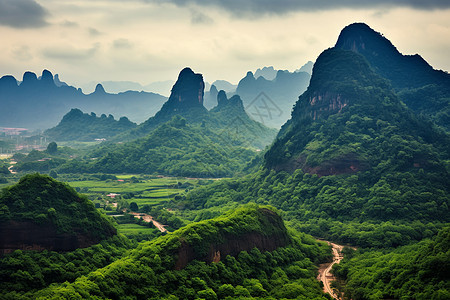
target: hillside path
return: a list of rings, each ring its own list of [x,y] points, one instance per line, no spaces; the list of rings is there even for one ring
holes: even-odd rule
[[[320,265],[319,270],[318,280],[323,282],[324,288],[324,292],[329,294],[335,299],[341,299],[341,296],[336,294],[333,290],[330,285],[332,281],[336,279],[330,272],[334,264],[338,264],[344,258],[341,252],[344,246],[333,243],[327,241],[328,244],[332,246],[333,260],[332,262],[323,264]]]
[[[164,226],[166,225],[164,225],[153,219],[153,218],[151,215],[140,213],[131,212],[130,214],[134,215],[134,217],[140,219],[142,218],[144,222],[150,223],[151,221],[155,227],[161,232],[168,232],[166,228]]]

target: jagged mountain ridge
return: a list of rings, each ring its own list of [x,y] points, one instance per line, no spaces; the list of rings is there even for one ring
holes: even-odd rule
[[[96,88],[95,92],[85,95],[82,91],[71,86],[55,84],[60,81],[55,79],[49,70],[44,70],[39,80],[35,73],[29,72],[24,73],[22,82],[18,84],[17,80],[12,76],[7,75],[0,78],[0,103],[2,107],[0,114],[0,126],[9,127],[23,127],[33,129],[44,129],[56,126],[63,116],[74,107],[89,112],[94,112],[98,114],[112,114],[120,117],[125,116],[136,122],[141,122],[153,114],[159,109],[166,98],[160,95],[152,93],[130,91],[117,94],[108,94],[101,85]]]
[[[391,88],[389,83],[372,71],[366,60],[360,55],[350,51],[335,49],[331,49],[323,52],[316,61],[310,85],[305,93],[301,95],[292,112],[292,117],[282,128],[273,147],[266,153],[266,166],[280,170],[294,170],[300,168],[307,172],[322,175],[353,173],[372,168],[398,154],[399,148],[406,147],[402,151],[408,154],[408,162],[401,168],[412,169],[416,164],[425,169],[428,164],[427,159],[439,163],[439,152],[445,156],[449,154],[445,147],[445,142],[449,140],[446,135],[435,131],[427,124],[423,124],[405,107],[401,103]],[[431,144],[438,148],[429,153],[417,144]],[[397,135],[406,142],[402,145],[392,145],[392,138]],[[384,141],[387,143],[382,152],[374,152],[375,148]]]
[[[311,76],[305,72],[292,72],[277,70],[274,80],[268,80],[262,76],[255,78],[252,72],[248,72],[246,76],[240,81],[236,90],[236,94],[240,95],[243,101],[248,114],[257,121],[262,122],[268,126],[278,128],[288,119],[293,106],[299,94],[306,90],[308,84]]]
[[[183,117],[189,124],[200,124],[212,130],[228,132],[233,131],[239,133],[234,136],[243,144],[248,145],[248,141],[251,140],[250,147],[262,148],[271,143],[277,131],[267,127],[251,119],[247,114],[244,108],[242,101],[239,96],[235,96],[232,101],[226,100],[227,105],[220,109],[213,108],[210,112],[203,106],[204,96],[204,84],[202,75],[194,73],[190,68],[185,68],[180,73],[177,81],[173,87],[171,95],[169,99],[155,115],[147,120],[136,128],[118,136],[115,140],[125,140],[130,141],[137,138],[144,137],[161,124],[167,122],[177,115]],[[221,97],[226,94],[222,91]]]
[[[375,31],[367,25],[363,23],[354,23],[344,28],[340,34],[335,46],[336,48],[353,51],[364,56],[376,73],[389,80],[403,102],[416,113],[424,116],[443,128],[448,131],[450,130],[450,74],[440,70],[436,70],[431,66],[418,54],[412,55],[404,55],[398,51],[394,45],[386,38],[381,34]]]

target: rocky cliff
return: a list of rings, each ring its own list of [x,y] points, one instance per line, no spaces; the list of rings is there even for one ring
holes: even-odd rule
[[[177,80],[172,89],[171,94],[168,101],[164,105],[161,111],[170,110],[176,111],[184,108],[199,107],[203,107],[203,102],[204,90],[205,86],[202,75],[194,73],[190,68],[184,68],[180,73]]]
[[[59,233],[56,226],[48,224],[38,224],[28,221],[17,221],[11,220],[2,224],[0,228],[0,255],[10,253],[18,249],[23,250],[32,250],[39,251],[43,250],[56,251],[71,251],[80,248],[88,247],[101,241],[101,239],[79,231],[75,231],[68,233]],[[114,233],[112,230],[111,235]]]
[[[213,235],[200,223],[196,227],[192,227],[181,232],[180,239],[181,245],[176,251],[176,260],[174,268],[178,270],[184,268],[187,264],[193,260],[200,260],[208,263],[219,262],[228,255],[234,256],[243,251],[249,251],[256,247],[261,251],[272,251],[279,247],[286,246],[290,241],[284,224],[280,216],[271,209],[264,208],[260,208],[246,215],[244,214],[236,216],[231,219],[231,223],[219,221],[209,225],[217,227]],[[189,239],[189,236],[195,233],[201,235],[203,239],[194,241]],[[249,221],[252,229],[244,228],[239,228],[240,224],[244,224]],[[237,220],[243,217],[249,219]]]

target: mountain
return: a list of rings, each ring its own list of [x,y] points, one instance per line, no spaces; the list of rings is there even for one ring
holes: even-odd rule
[[[97,211],[92,202],[85,197],[80,195],[66,184],[59,182],[48,176],[37,174],[23,176],[18,183],[3,190],[0,196],[0,205],[2,213],[0,219],[0,250],[2,254],[11,252],[17,249],[38,250],[46,249],[56,251],[66,251],[89,246],[116,234],[116,230],[108,219]]]
[[[390,87],[389,83],[373,72],[363,57],[353,52],[337,49],[331,49],[323,52],[316,61],[310,85],[305,93],[300,97],[293,110],[291,119],[284,125],[271,149],[265,154],[265,167],[279,171],[284,170],[292,172],[299,168],[304,172],[321,176],[348,174],[365,174],[369,185],[386,180],[393,192],[399,192],[404,188],[395,181],[399,173],[408,173],[411,177],[409,183],[414,181],[433,194],[437,194],[439,189],[447,190],[445,182],[450,179],[444,163],[449,157],[449,136],[434,129],[427,123],[423,123],[404,107]],[[424,205],[419,194],[410,197],[411,210],[403,211],[404,206],[397,206],[395,199],[392,203],[392,207],[386,203],[381,207],[368,210],[368,206],[362,203],[360,208],[369,216],[376,218],[418,217],[433,218],[441,217],[447,219],[441,210],[434,215],[414,210],[413,205]],[[420,175],[420,170],[427,173],[426,178]],[[355,205],[352,215],[359,211]],[[434,184],[428,184],[433,178]],[[405,188],[409,182],[404,182]]]
[[[132,121],[142,122],[158,110],[166,98],[160,95],[151,93],[130,91],[117,94],[108,94],[100,84],[92,94],[84,95],[81,90],[60,83],[59,78],[54,78],[50,71],[44,70],[40,79],[33,72],[26,72],[20,85],[13,76],[3,76],[0,80],[0,103],[2,107],[0,114],[0,126],[9,127],[24,127],[32,129],[42,129],[54,127],[70,109],[77,108],[84,111],[116,115],[129,117]]]
[[[237,85],[231,83],[225,80],[217,80],[213,82],[212,85],[215,85],[218,90],[223,90],[228,93],[234,93],[237,87]]]
[[[448,131],[450,130],[450,75],[446,72],[433,69],[419,54],[411,55],[402,55],[391,42],[381,34],[373,30],[367,25],[363,23],[355,23],[344,28],[341,33],[335,46],[336,48],[353,51],[364,56],[376,73],[389,80],[394,88],[399,94],[400,99],[410,108],[418,114],[424,115]]]
[[[275,70],[273,66],[268,67],[258,68],[255,72],[254,76],[257,80],[259,77],[263,77],[268,80],[271,81],[275,79],[277,74],[277,70]]]
[[[152,299],[213,299],[268,298],[281,299],[286,298],[327,299],[315,278],[316,268],[312,261],[318,262],[326,260],[329,250],[327,246],[303,234],[287,231],[283,221],[273,208],[251,206],[234,210],[217,218],[192,224],[149,242],[144,242],[126,256],[71,283],[55,284],[45,289],[28,294],[33,298],[88,298],[111,299],[133,298]]]
[[[145,136],[158,126],[170,120],[175,116],[180,116],[185,119],[187,123],[200,125],[218,133],[234,131],[234,136],[239,139],[241,144],[248,145],[250,140],[250,146],[254,148],[262,148],[271,143],[276,133],[274,129],[268,128],[262,124],[251,119],[247,114],[240,99],[235,101],[229,102],[226,109],[213,109],[209,112],[204,106],[204,86],[203,75],[194,73],[190,68],[185,68],[180,73],[168,100],[162,107],[160,111],[140,125],[137,128],[118,136],[116,140],[130,140]],[[217,90],[214,85],[213,91]]]
[[[240,180],[217,183],[188,194],[183,203],[190,210],[212,211],[220,203],[244,203],[250,199],[255,202],[273,205],[285,211],[287,216],[298,228],[314,235],[364,247],[395,247],[430,237],[450,221],[448,204],[450,192],[448,167],[450,136],[419,117],[402,103],[389,82],[376,73],[363,56],[352,51],[332,48],[323,52],[315,63],[309,87],[299,98],[293,109],[291,118],[281,129],[275,141],[264,155],[263,169]],[[229,192],[234,197],[227,197]]]
[[[311,61],[309,61],[299,69],[294,72],[305,72],[311,75],[312,75],[312,71],[314,63]]]
[[[107,116],[103,114],[98,118],[95,113],[87,114],[78,109],[73,109],[68,113],[66,114],[57,126],[47,130],[43,134],[51,140],[56,141],[93,141],[97,139],[107,139],[137,126],[134,122],[129,121],[127,117],[122,117],[116,121],[112,115]]]
[[[287,71],[278,70],[273,80],[268,80],[261,76],[256,78],[252,72],[248,72],[246,76],[239,82],[236,92],[242,99],[247,112],[252,118],[270,127],[280,127],[289,117],[293,105],[298,97],[306,88],[310,79],[310,75],[305,72],[297,72],[291,73]]]
[[[204,104],[205,108],[206,108],[209,110],[216,106],[217,104],[217,99],[218,91],[219,91],[215,85],[211,85],[211,86],[209,91],[205,92],[204,99],[205,99]]]

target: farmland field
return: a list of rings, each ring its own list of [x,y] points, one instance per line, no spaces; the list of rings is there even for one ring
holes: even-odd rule
[[[138,206],[147,205],[151,206],[163,203],[173,198],[177,195],[182,195],[189,189],[198,184],[198,180],[194,179],[178,178],[154,177],[134,175],[116,175],[117,179],[97,180],[92,179],[90,180],[73,181],[69,180],[67,182],[79,192],[86,195],[95,202],[103,203],[107,201],[109,203],[115,202],[120,200],[124,200],[128,203],[135,202]]]

